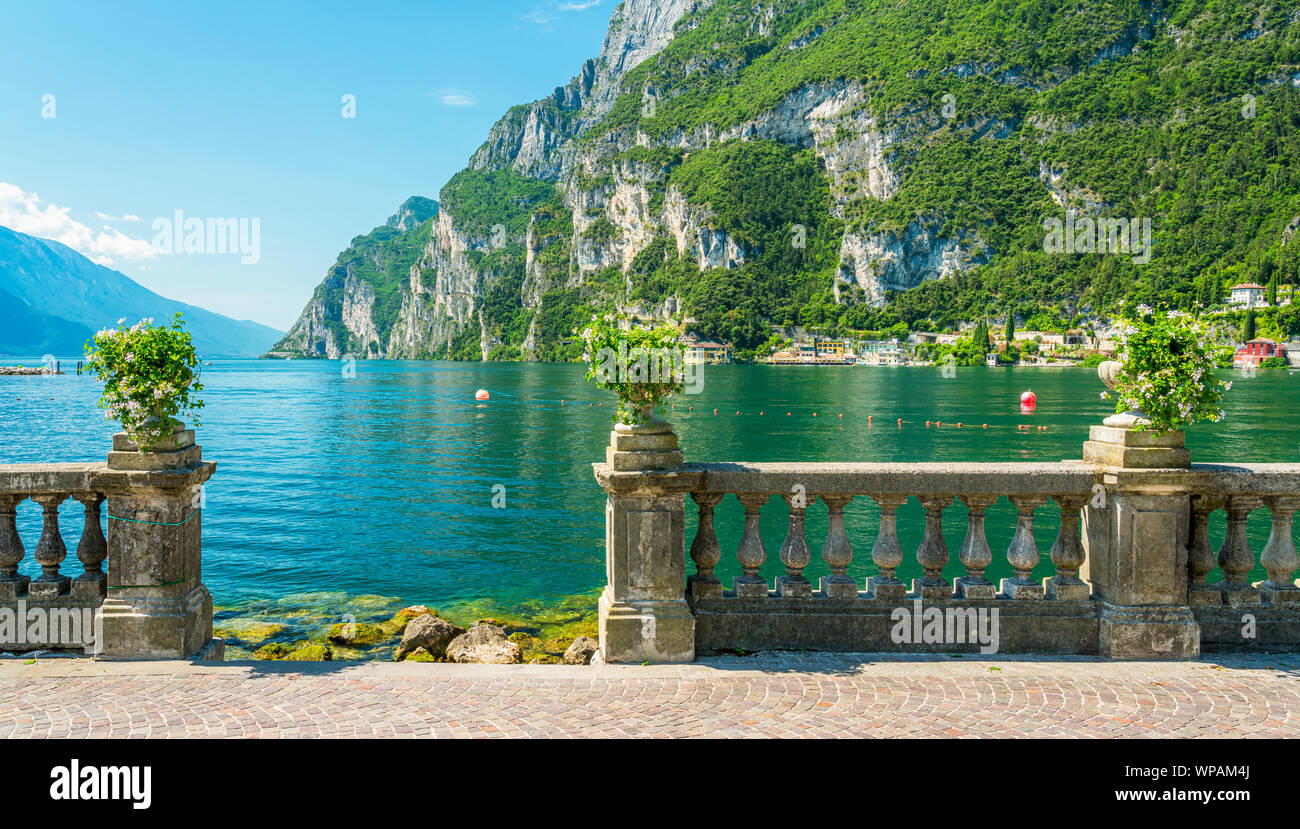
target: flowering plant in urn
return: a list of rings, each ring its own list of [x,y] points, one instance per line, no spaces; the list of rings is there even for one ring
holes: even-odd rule
[[[1117,415],[1106,419],[1107,425],[1122,426],[1140,431],[1171,432],[1198,421],[1220,421],[1223,417],[1222,394],[1232,386],[1220,378],[1214,371],[1225,347],[1215,345],[1205,324],[1186,312],[1175,310],[1155,310],[1140,304],[1133,318],[1121,321],[1115,328],[1117,360],[1104,362],[1099,367],[1099,376],[1113,393],[1102,393],[1102,397],[1115,399]]]
[[[150,317],[127,328],[122,318],[116,327],[100,329],[86,345],[87,366],[105,385],[98,405],[106,411],[105,418],[119,420],[123,429],[142,450],[147,451],[173,434],[182,424],[175,416],[182,413],[196,414],[205,405],[195,394],[203,388],[196,374],[198,359],[180,313],[176,313],[170,325],[155,325]]]
[[[624,424],[635,425],[654,420],[650,410],[685,387],[687,368],[681,329],[670,323],[651,326],[632,324],[623,329],[615,318],[594,316],[586,328],[579,333],[585,347],[582,358],[587,365],[586,377],[600,387],[614,391],[620,399],[613,419]]]

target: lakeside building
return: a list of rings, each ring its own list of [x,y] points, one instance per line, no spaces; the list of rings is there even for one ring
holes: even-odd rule
[[[856,361],[856,365],[863,366],[905,366],[910,364],[908,353],[896,338],[887,341],[879,340],[869,340],[862,343],[860,349],[860,355]]]
[[[1229,304],[1246,308],[1254,308],[1269,307],[1264,297],[1265,287],[1256,283],[1243,283],[1233,286],[1230,290]]]
[[[793,343],[784,350],[773,353],[765,362],[776,365],[842,365],[851,364],[857,360],[850,358],[846,344],[843,340],[833,340],[814,337],[811,342]]]
[[[1287,358],[1286,351],[1279,342],[1263,338],[1255,338],[1241,345],[1235,352],[1233,363],[1234,368],[1240,368],[1250,365],[1258,367],[1263,361],[1271,357]]]
[[[730,364],[732,360],[732,353],[729,347],[720,343],[709,341],[687,342],[686,347],[686,360],[692,363],[714,365]]]

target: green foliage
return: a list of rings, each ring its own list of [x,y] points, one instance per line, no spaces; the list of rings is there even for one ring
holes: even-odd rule
[[[459,172],[448,181],[440,195],[441,208],[451,213],[459,230],[472,237],[496,243],[494,229],[500,225],[507,239],[521,241],[533,210],[543,204],[554,201],[557,190],[552,183],[521,176],[510,167],[492,171],[466,169]]]
[[[685,370],[685,352],[681,329],[671,323],[652,327],[635,324],[626,329],[621,328],[617,318],[594,315],[580,335],[583,345],[582,359],[588,366],[586,376],[602,388],[614,391],[620,399],[613,419],[626,424],[639,424],[645,420],[650,407],[662,404],[668,397],[684,388]]]
[[[1220,408],[1223,392],[1231,386],[1214,373],[1225,349],[1214,344],[1206,324],[1181,311],[1155,311],[1145,306],[1138,306],[1136,320],[1126,320],[1117,326],[1117,359],[1122,364],[1115,378],[1116,412],[1140,411],[1150,420],[1149,425],[1140,422],[1133,428],[1165,432],[1173,431],[1200,420],[1220,421],[1225,414]]]
[[[195,371],[199,363],[189,333],[185,331],[182,314],[177,312],[170,325],[154,325],[151,317],[128,328],[121,319],[117,327],[100,329],[86,345],[86,367],[103,382],[104,388],[98,406],[106,410],[106,418],[116,419],[142,450],[147,451],[171,435],[180,424],[175,415],[186,413],[194,415],[194,425],[199,425],[198,412],[205,404],[195,395],[203,388]]]
[[[1268,357],[1261,361],[1259,365],[1259,369],[1282,369],[1289,368],[1289,363],[1285,358],[1277,357]]]

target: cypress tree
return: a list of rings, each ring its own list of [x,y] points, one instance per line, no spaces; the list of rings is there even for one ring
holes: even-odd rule
[[[1242,328],[1241,338],[1244,343],[1256,337],[1256,321],[1255,310],[1253,307],[1246,310]]]

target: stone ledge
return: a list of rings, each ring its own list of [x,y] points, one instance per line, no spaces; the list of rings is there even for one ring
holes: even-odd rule
[[[773,597],[761,599],[694,600],[692,604],[695,615],[696,649],[698,654],[719,653],[734,650],[761,650],[870,651],[902,654],[935,653],[980,653],[979,643],[894,643],[891,632],[897,623],[892,615],[897,608],[915,609],[912,599],[902,603],[816,598],[811,600]],[[922,609],[998,611],[999,652],[1090,655],[1098,653],[1100,609],[1097,602],[1064,603],[1039,600],[1002,600],[987,602],[944,601],[922,603]]]

